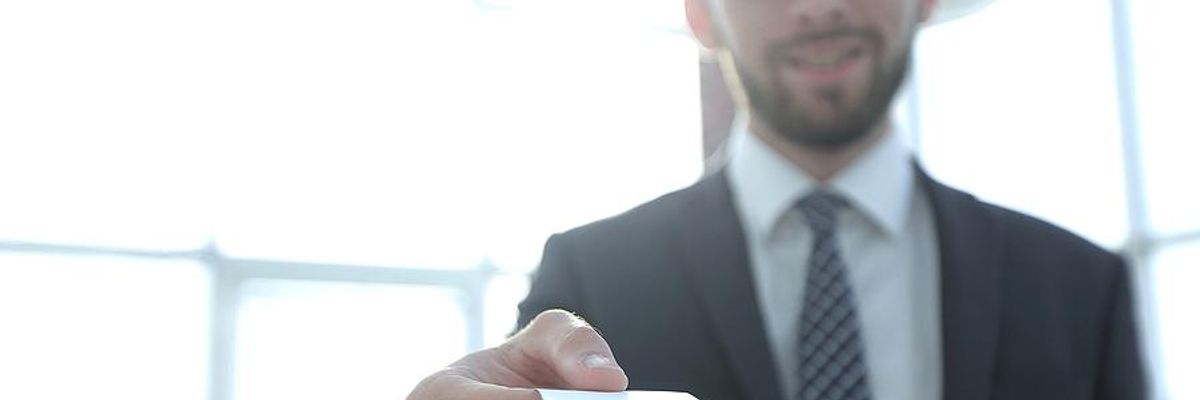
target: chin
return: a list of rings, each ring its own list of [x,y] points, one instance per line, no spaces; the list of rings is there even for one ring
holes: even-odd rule
[[[884,117],[884,113],[864,113],[864,108],[855,108],[858,112],[831,121],[821,121],[799,112],[780,118],[776,118],[771,124],[775,131],[779,133],[782,138],[795,145],[813,149],[834,151],[849,147],[868,139],[874,128]]]

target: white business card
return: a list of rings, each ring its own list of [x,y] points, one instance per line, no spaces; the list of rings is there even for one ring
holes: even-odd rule
[[[543,400],[697,400],[695,397],[687,393],[679,392],[657,391],[636,391],[614,392],[601,392],[543,389],[537,389]]]

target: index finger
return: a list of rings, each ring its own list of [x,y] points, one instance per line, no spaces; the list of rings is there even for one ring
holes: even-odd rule
[[[523,357],[533,362],[539,362],[552,368],[561,380],[561,389],[605,391],[624,391],[628,384],[628,378],[618,364],[608,344],[595,329],[580,317],[562,310],[549,310],[540,314],[521,332],[505,345],[512,346],[502,350],[517,357]]]

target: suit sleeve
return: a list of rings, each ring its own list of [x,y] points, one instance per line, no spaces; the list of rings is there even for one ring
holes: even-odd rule
[[[1118,259],[1116,263],[1116,273],[1110,288],[1108,315],[1106,326],[1105,348],[1103,350],[1097,385],[1097,399],[1110,400],[1141,400],[1147,397],[1145,379],[1139,348],[1140,344],[1137,332],[1138,328],[1135,322],[1129,275],[1126,265]]]
[[[581,284],[577,277],[567,238],[560,234],[549,238],[545,246],[541,263],[532,278],[530,290],[526,298],[520,303],[517,330],[521,329],[542,311],[553,309],[563,309],[587,317],[581,298]]]

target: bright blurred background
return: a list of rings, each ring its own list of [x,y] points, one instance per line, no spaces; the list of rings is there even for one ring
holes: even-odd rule
[[[0,2],[0,399],[393,399],[403,396],[421,377],[471,350],[500,342],[514,326],[516,311],[547,235],[611,215],[691,182],[702,175],[701,62],[684,26],[680,0],[317,0],[115,1],[43,0]],[[913,83],[895,111],[921,157],[934,176],[989,200],[1051,220],[1127,256],[1134,267],[1145,342],[1157,399],[1200,399],[1200,384],[1188,374],[1200,368],[1200,201],[1200,134],[1189,116],[1200,89],[1196,2],[1156,0],[1002,0],[974,16],[929,29],[919,37]]]

